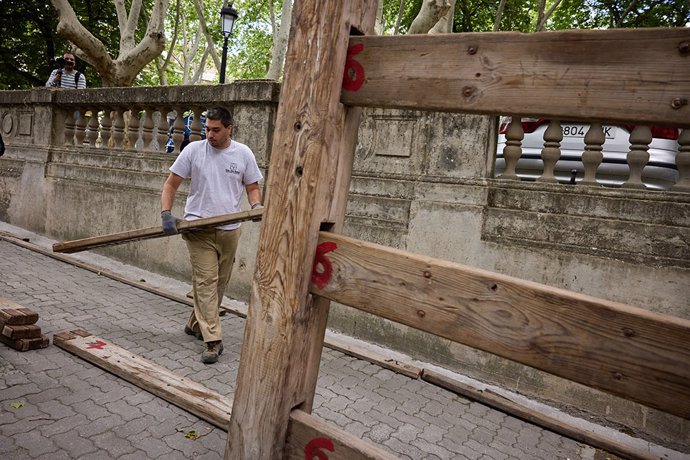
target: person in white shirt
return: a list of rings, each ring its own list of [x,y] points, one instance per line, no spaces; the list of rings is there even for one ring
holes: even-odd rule
[[[252,210],[261,207],[261,194],[258,182],[263,179],[253,153],[248,146],[231,139],[233,126],[231,114],[225,108],[215,107],[206,112],[206,139],[192,142],[180,153],[171,167],[169,176],[164,184],[161,196],[161,219],[164,232],[169,235],[177,233],[177,219],[171,212],[177,189],[186,178],[191,179],[184,214],[185,220],[193,220],[231,213],[239,212],[241,199],[245,191]],[[206,347],[201,357],[204,364],[216,363],[223,350],[221,326],[219,313],[225,288],[230,278],[240,235],[240,224],[236,223],[182,234],[187,246],[191,260],[194,307],[184,330],[188,334],[204,340]]]
[[[76,60],[74,55],[68,52],[64,54],[61,61],[63,67],[59,69],[54,69],[51,73],[49,78],[45,85],[47,87],[57,87],[71,89],[86,89],[86,77],[80,72],[75,69]]]

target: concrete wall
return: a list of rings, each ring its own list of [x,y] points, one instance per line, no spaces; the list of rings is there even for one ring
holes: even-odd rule
[[[368,109],[362,119],[348,205],[345,233],[354,237],[681,317],[690,320],[690,194],[684,193],[507,181],[493,178],[496,120],[490,117],[377,109]],[[66,147],[56,144],[62,124],[59,114],[79,107],[125,100],[141,105],[161,105],[163,100],[198,105],[220,100],[236,114],[236,139],[253,147],[262,167],[269,168],[272,130],[277,107],[277,86],[267,81],[217,88],[133,88],[114,96],[111,90],[89,90],[77,101],[67,98],[69,92],[56,93],[43,90],[0,94],[0,126],[9,150],[0,160],[0,219],[63,241],[158,224],[160,190],[175,155],[84,146]],[[690,422],[615,398],[552,376],[346,307],[334,304],[328,325],[339,331],[388,346],[484,380],[499,383],[514,390],[582,410],[668,445],[690,445]],[[100,252],[135,265],[186,280],[190,277],[186,251],[179,236],[104,248]],[[245,301],[253,273],[259,223],[244,223],[242,241],[229,295]],[[184,190],[176,201],[175,213],[181,216]]]

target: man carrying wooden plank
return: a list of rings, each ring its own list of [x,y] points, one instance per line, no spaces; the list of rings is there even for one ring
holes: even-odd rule
[[[161,199],[161,217],[164,233],[169,234],[177,233],[176,225],[179,220],[171,212],[176,192],[184,179],[191,178],[184,216],[187,221],[240,211],[240,203],[244,189],[252,209],[261,208],[261,194],[258,182],[263,179],[254,155],[249,147],[231,139],[233,125],[231,114],[224,108],[216,107],[206,111],[206,139],[190,143],[180,154],[170,169],[171,173],[164,184]],[[185,332],[205,341],[206,349],[202,354],[202,362],[208,364],[216,362],[223,349],[219,311],[225,288],[230,278],[240,234],[240,223],[182,234],[188,249],[192,266],[193,280],[194,308],[185,327]]]

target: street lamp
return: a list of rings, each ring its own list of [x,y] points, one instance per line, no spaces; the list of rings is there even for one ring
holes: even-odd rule
[[[220,84],[225,83],[226,55],[227,57],[228,39],[232,34],[235,22],[238,17],[237,11],[232,8],[232,4],[228,5],[227,0],[220,11],[221,21],[221,27],[224,38],[220,76]]]

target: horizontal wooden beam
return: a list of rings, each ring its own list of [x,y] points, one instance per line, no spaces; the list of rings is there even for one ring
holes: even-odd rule
[[[341,101],[346,105],[484,114],[533,116],[563,120],[599,120],[690,127],[690,28],[655,29],[577,30],[533,33],[494,32],[390,36],[351,36]]]
[[[321,232],[310,288],[312,293],[432,334],[475,348],[686,418],[690,418],[690,369],[690,321],[461,265],[401,251],[329,233]]]
[[[55,243],[52,251],[62,253],[73,253],[105,246],[120,244],[128,242],[157,238],[168,236],[163,231],[162,226],[154,226],[145,228],[92,237],[64,242]],[[177,225],[177,229],[179,233],[184,233],[203,228],[215,227],[228,224],[251,220],[260,220],[263,213],[263,209],[253,209],[255,210],[244,211],[195,220],[189,221],[180,221]]]
[[[88,361],[145,390],[199,417],[220,428],[227,430],[232,408],[232,401],[194,381],[177,375],[165,368],[128,351],[107,340],[101,339],[81,330],[58,333],[53,335],[53,344]]]
[[[226,431],[228,430],[232,408],[232,399],[209,389],[185,377],[180,377],[169,370],[122,348],[107,340],[101,339],[83,330],[55,333],[53,340],[55,345],[173,404]],[[285,458],[304,459],[307,453],[313,453],[308,458],[323,458],[318,452],[327,453],[330,460],[349,459],[355,460],[374,459],[387,460],[397,458],[372,444],[331,425],[317,417],[299,410],[291,411],[288,427],[288,439],[285,450]]]
[[[370,443],[340,429],[315,416],[299,410],[293,410],[290,415],[284,458],[293,460],[316,459],[341,460],[391,460],[399,458],[379,448]]]

